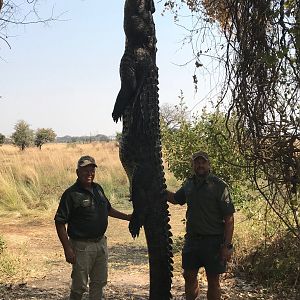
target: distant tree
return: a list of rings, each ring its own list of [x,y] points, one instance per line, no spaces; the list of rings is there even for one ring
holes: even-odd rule
[[[42,145],[46,144],[44,143],[52,142],[54,141],[56,137],[56,133],[50,128],[40,128],[36,130],[35,137],[34,144],[41,149]]]
[[[183,121],[187,121],[189,118],[190,114],[184,101],[184,96],[182,91],[181,90],[179,97],[178,95],[179,101],[180,99],[179,105],[174,105],[176,106],[166,103],[162,104],[160,108],[160,110],[161,126],[165,126],[172,131],[179,128],[183,122]]]
[[[122,133],[120,132],[116,132],[116,139],[117,143],[120,143],[122,138]]]
[[[97,141],[107,141],[105,142],[109,141],[109,140],[108,136],[102,134],[98,134],[95,136],[91,138],[93,138]]]
[[[11,137],[14,144],[19,147],[22,151],[32,143],[34,137],[34,133],[32,129],[30,129],[29,124],[24,121],[25,120],[20,120],[14,127],[15,131],[12,135],[12,137]]]
[[[0,145],[4,145],[3,144],[5,140],[5,136],[4,135],[0,133]],[[1,0],[0,2],[1,4]]]

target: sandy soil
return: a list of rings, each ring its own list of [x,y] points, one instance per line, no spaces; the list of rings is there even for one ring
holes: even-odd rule
[[[1,218],[0,234],[4,237],[8,250],[22,257],[23,265],[21,272],[23,278],[8,284],[4,283],[0,284],[0,300],[15,299],[68,299],[71,266],[65,262],[63,252],[60,244],[57,238],[51,218],[36,218],[32,219],[16,218]],[[109,279],[108,284],[105,290],[105,299],[120,299],[124,300],[129,299],[148,299],[148,292],[149,286],[147,252],[146,248],[141,244],[125,243],[117,239],[113,234],[108,240],[110,256],[109,263]],[[239,299],[279,299],[272,295],[268,294],[264,289],[257,287],[245,282],[238,278],[233,278],[231,274],[226,274],[222,280],[222,287],[223,291],[222,299],[230,299],[234,300]],[[172,289],[173,299],[184,300],[184,293],[182,276],[179,272],[175,272]],[[206,284],[204,278],[200,278],[203,297],[205,299]],[[112,228],[119,225],[112,223]]]

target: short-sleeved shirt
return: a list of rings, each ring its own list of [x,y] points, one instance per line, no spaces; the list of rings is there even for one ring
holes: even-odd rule
[[[216,176],[210,173],[205,177],[200,177],[194,176],[186,180],[182,187],[175,193],[174,198],[177,203],[182,205],[186,203],[187,205],[186,220],[187,218],[186,227],[186,238],[191,238],[204,235],[224,235],[224,217],[233,214],[235,211],[226,183]]]
[[[99,184],[95,183],[92,184],[92,193],[81,186],[78,180],[74,184],[65,191],[62,196],[55,216],[54,220],[59,223],[67,224],[67,232],[69,237],[73,239],[94,239],[102,237],[107,229],[108,221],[108,213],[111,208],[111,205],[109,201],[106,197],[102,188]]]

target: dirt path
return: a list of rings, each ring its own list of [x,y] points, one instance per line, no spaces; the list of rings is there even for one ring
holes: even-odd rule
[[[69,286],[70,266],[65,262],[62,249],[54,230],[53,223],[50,218],[42,219],[42,218],[27,220],[19,218],[10,219],[6,218],[2,218],[1,222],[0,233],[4,238],[11,254],[14,254],[20,258],[20,262],[19,279],[11,284],[0,284],[0,300],[16,299],[68,299]],[[148,273],[147,251],[145,247],[142,243],[127,243],[117,238],[117,234],[112,234],[119,225],[118,220],[112,220],[108,231],[109,251],[110,255],[109,262],[109,281],[105,291],[106,299],[138,300],[147,299],[149,286]],[[227,275],[222,279],[223,299],[229,299],[233,300],[242,299],[279,299],[267,293],[261,288],[252,286],[237,278],[231,278]],[[183,282],[182,278],[179,272],[175,272],[172,289],[173,299],[177,300],[184,299]],[[205,282],[202,287],[204,296],[206,288]]]

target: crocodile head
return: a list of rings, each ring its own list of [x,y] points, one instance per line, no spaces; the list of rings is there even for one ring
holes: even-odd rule
[[[124,29],[127,41],[127,43],[136,47],[143,47],[154,48],[156,43],[154,38],[155,36],[155,28],[152,15],[155,11],[154,3],[153,0],[126,0],[124,12]]]

